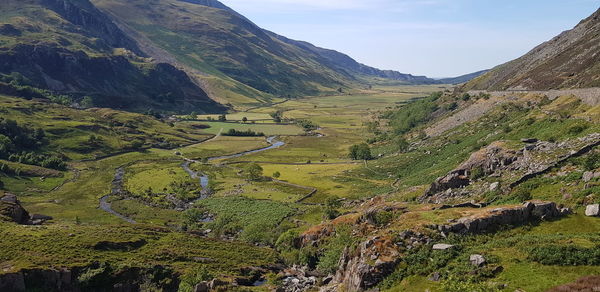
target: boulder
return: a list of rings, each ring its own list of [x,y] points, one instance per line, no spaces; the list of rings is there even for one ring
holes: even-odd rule
[[[202,283],[198,283],[194,288],[194,292],[209,292],[209,288],[207,283],[205,282],[200,282]]]
[[[489,189],[490,191],[494,191],[498,190],[500,184],[499,182],[495,182],[491,184],[490,185]]]
[[[585,215],[588,216],[595,217],[599,217],[600,215],[600,204],[594,204],[592,205],[588,205],[586,208]]]
[[[446,250],[450,249],[454,247],[454,245],[446,244],[434,244],[432,248],[434,250]]]
[[[476,254],[472,254],[474,255],[470,255],[469,261],[470,259],[471,264],[477,267],[480,267],[486,264],[486,260],[482,255]]]
[[[19,201],[15,195],[11,194],[5,194],[0,200],[0,220],[3,218],[10,221],[20,224],[26,224],[30,223],[30,218],[29,214],[21,205]]]

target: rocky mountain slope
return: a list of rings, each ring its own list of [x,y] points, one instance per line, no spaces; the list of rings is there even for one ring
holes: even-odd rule
[[[139,48],[135,41],[118,28],[110,19],[87,1],[50,0],[18,1],[3,1],[1,14],[5,16],[0,26],[0,75],[3,82],[0,87],[4,93],[11,94],[24,88],[36,88],[47,89],[58,94],[68,95],[69,103],[79,101],[88,95],[94,106],[143,110],[150,108],[158,108],[165,110],[187,111],[191,110],[211,112],[224,110],[224,107],[211,100],[185,73],[168,64],[152,62]]]
[[[520,58],[494,68],[488,73],[466,84],[464,89],[509,90],[543,90],[567,88],[575,88],[596,87],[600,86],[600,37],[600,10],[597,10],[594,14],[583,20],[573,29],[566,31],[549,41],[538,46]]]
[[[436,80],[444,84],[459,84],[467,82],[480,76],[490,71],[491,70],[482,70],[480,71],[479,71],[463,75],[457,77],[453,77],[440,79]]]
[[[112,17],[114,21],[129,30],[139,39],[145,39],[164,50],[163,53],[170,54],[182,65],[196,71],[195,75],[208,91],[223,95],[231,95],[230,91],[242,91],[241,95],[255,95],[258,100],[269,101],[268,96],[293,97],[335,92],[339,87],[350,88],[365,85],[368,78],[376,77],[393,79],[408,83],[435,83],[432,79],[391,71],[383,71],[360,64],[346,55],[337,52],[316,47],[308,43],[291,40],[260,28],[248,19],[217,1],[181,1],[165,0],[153,1],[151,6],[145,1],[93,0],[95,5]]]

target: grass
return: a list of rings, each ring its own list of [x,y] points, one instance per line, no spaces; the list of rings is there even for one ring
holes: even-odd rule
[[[227,155],[262,148],[270,146],[269,145],[264,137],[240,137],[220,136],[207,142],[193,145],[177,149],[185,158],[197,159]]]
[[[265,248],[259,248],[238,242],[226,242],[202,238],[146,225],[126,226],[121,225],[53,224],[40,227],[23,226],[7,223],[0,223],[3,239],[0,243],[0,262],[5,273],[26,268],[48,268],[85,266],[97,261],[123,266],[140,267],[161,264],[173,267],[176,271],[183,272],[204,266],[217,274],[232,275],[238,274],[240,268],[267,264],[275,262],[276,256],[272,250]],[[112,250],[106,251],[95,249],[94,245],[101,241],[120,242],[132,242],[145,239],[146,244],[139,248],[127,251]],[[194,260],[194,258],[207,258],[201,263]]]
[[[204,129],[203,132],[209,134],[217,134],[221,132],[226,133],[228,130],[233,129],[243,131],[250,130],[263,133],[268,136],[277,135],[300,135],[304,133],[303,130],[295,125],[287,125],[265,124],[237,123],[225,122],[201,122],[201,124],[211,126],[207,129]]]
[[[134,193],[139,194],[144,192],[150,188],[155,192],[167,193],[171,193],[174,191],[171,186],[171,183],[177,182],[190,181],[191,179],[187,173],[181,167],[181,162],[170,163],[142,162],[126,168],[125,188]]]
[[[177,124],[172,127],[168,124],[149,116],[108,109],[98,109],[80,110],[59,105],[36,101],[31,101],[12,97],[0,96],[0,110],[2,114],[22,124],[43,128],[50,143],[44,150],[60,153],[74,160],[89,159],[110,154],[126,151],[131,147],[134,141],[143,141],[142,147],[149,147],[153,145],[175,146],[191,144],[197,141],[207,139],[210,135],[204,134],[187,124]],[[89,139],[92,135],[97,137],[100,141],[93,145],[88,144]]]
[[[276,226],[286,218],[294,213],[294,209],[288,204],[265,200],[254,200],[243,197],[229,196],[227,197],[214,197],[204,200],[198,202],[197,205],[205,208],[217,216],[235,218],[234,220],[244,228],[252,225],[265,227],[271,227]]]

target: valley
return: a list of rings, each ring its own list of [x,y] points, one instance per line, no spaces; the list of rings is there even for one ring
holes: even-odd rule
[[[493,68],[451,78],[436,79],[366,66],[345,54],[270,32],[218,0],[0,0],[0,292],[158,291],[203,292],[215,291],[340,292],[376,291],[479,292],[596,291],[600,281],[600,103],[598,44],[600,10],[519,58]],[[393,58],[413,58],[396,51]]]

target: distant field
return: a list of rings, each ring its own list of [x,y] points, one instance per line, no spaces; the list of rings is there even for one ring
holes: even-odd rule
[[[267,120],[266,121],[274,122],[271,116],[267,113],[242,112],[237,112],[239,113],[226,114],[226,119],[229,121],[242,121],[245,116],[249,121]],[[209,118],[216,120],[218,119],[219,115],[214,114],[212,115],[198,115],[197,118],[201,120],[205,120]]]
[[[213,134],[217,134],[222,131],[224,133],[231,129],[234,129],[242,131],[251,130],[257,132],[261,132],[267,135],[299,135],[304,133],[302,129],[295,125],[286,125],[264,124],[250,124],[218,122],[200,122],[211,127],[203,130],[204,133]]]
[[[177,150],[186,158],[196,159],[233,154],[245,151],[263,148],[269,146],[265,137],[243,137],[219,136],[209,141],[181,148]]]

